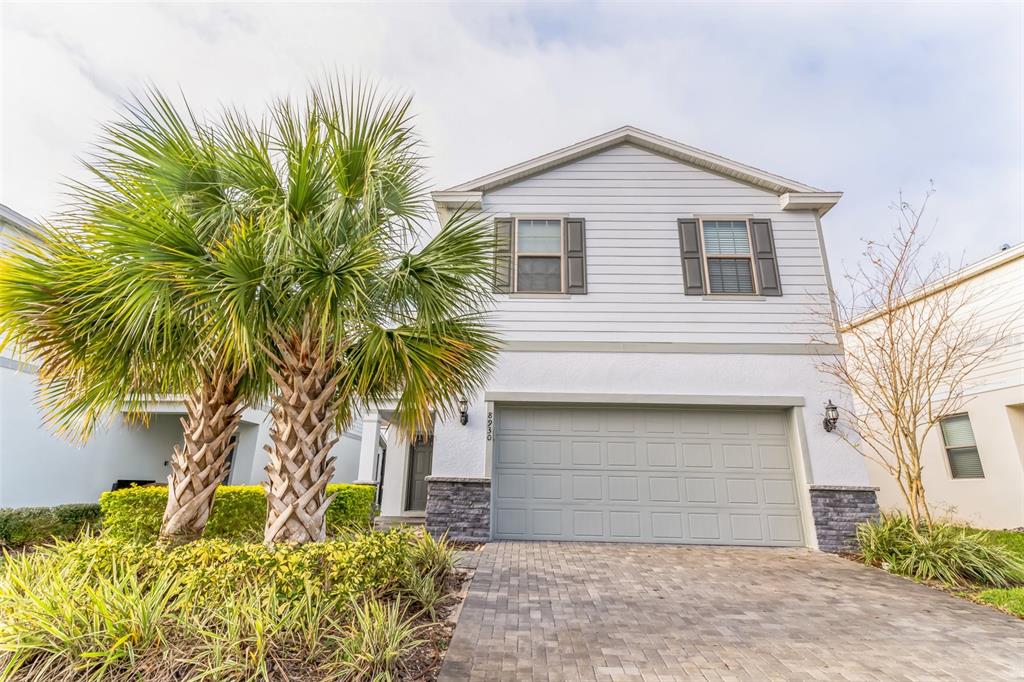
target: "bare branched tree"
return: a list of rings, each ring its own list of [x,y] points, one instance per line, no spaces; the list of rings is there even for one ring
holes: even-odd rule
[[[897,483],[913,522],[928,525],[932,520],[922,480],[923,443],[942,417],[962,411],[973,372],[1000,352],[1008,343],[1013,316],[994,325],[980,321],[977,314],[982,303],[971,287],[955,286],[951,276],[955,270],[947,258],[937,258],[924,263],[923,251],[928,239],[921,231],[922,219],[931,191],[917,210],[901,198],[893,207],[897,215],[897,225],[888,244],[867,241],[864,264],[845,276],[850,289],[849,298],[834,297],[846,354],[823,360],[819,369],[847,387],[856,402],[856,414],[845,415],[836,433],[864,456],[880,465]]]

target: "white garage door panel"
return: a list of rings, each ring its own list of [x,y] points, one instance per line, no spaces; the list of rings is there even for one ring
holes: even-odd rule
[[[544,407],[503,407],[498,410],[493,456],[495,538],[509,539],[595,540],[711,544],[804,545],[797,492],[784,416],[780,411],[726,411],[650,408]]]

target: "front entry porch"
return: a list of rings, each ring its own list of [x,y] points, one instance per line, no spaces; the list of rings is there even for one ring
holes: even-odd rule
[[[385,528],[401,524],[420,525],[424,523],[427,500],[427,481],[433,469],[433,434],[419,434],[412,439],[402,438],[391,424],[392,411],[388,409],[376,409],[363,418],[358,483],[377,486],[378,526]]]

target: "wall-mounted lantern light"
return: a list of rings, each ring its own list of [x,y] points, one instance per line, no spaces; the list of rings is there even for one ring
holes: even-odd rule
[[[826,432],[832,432],[836,427],[839,417],[839,410],[830,399],[825,407],[825,416],[823,420],[823,427]]]
[[[466,425],[468,422],[468,401],[466,397],[461,397],[458,402],[459,410],[459,420],[461,425]]]

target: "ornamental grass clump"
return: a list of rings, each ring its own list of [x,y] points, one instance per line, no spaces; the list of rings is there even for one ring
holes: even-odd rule
[[[410,649],[424,643],[419,637],[426,628],[423,624],[418,625],[409,617],[400,599],[389,603],[370,599],[353,607],[353,617],[344,637],[337,640],[337,653],[332,667],[339,679],[355,682],[391,682],[400,667],[401,657]]]
[[[882,515],[878,522],[862,524],[858,527],[858,540],[863,558],[866,563],[880,566],[890,572],[922,581],[937,581],[952,587],[975,585],[1006,587],[1024,583],[1024,560],[1001,546],[992,542],[987,533],[975,531],[949,524],[939,523],[917,525],[906,514],[895,513]]]

